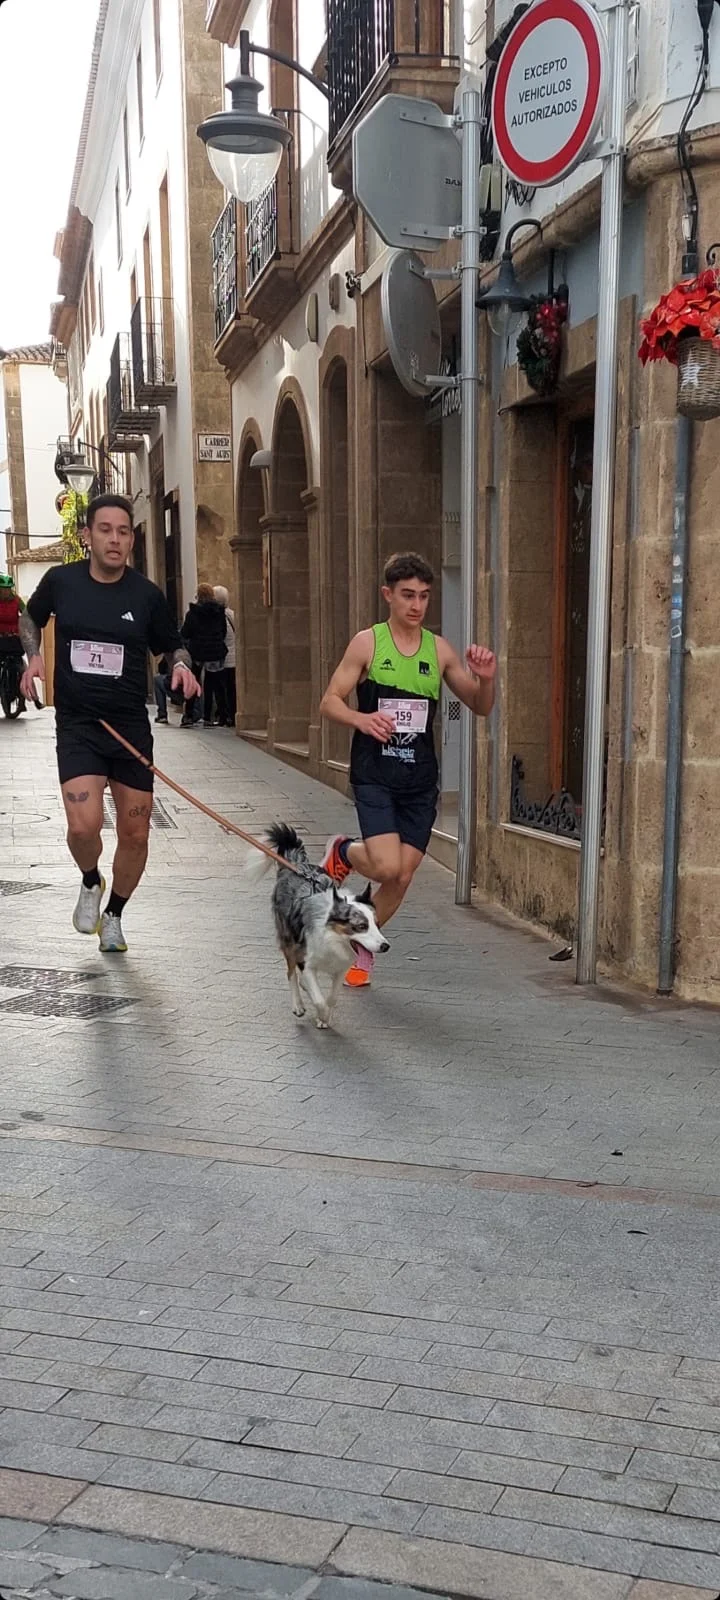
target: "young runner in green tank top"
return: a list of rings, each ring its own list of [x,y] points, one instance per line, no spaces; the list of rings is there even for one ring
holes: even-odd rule
[[[385,568],[383,594],[389,609],[389,619],[354,636],[321,701],[321,715],[353,730],[350,775],[362,838],[358,841],[339,834],[328,842],[322,866],[339,883],[354,870],[380,885],[373,902],[379,925],[385,924],[398,908],[428,847],[437,808],[438,768],[432,731],[443,682],[475,715],[489,715],[495,700],[496,659],[491,650],[475,644],[468,649],[464,666],[448,641],[423,627],[435,578],[431,566],[415,552],[393,556]],[[345,980],[352,987],[368,986],[373,959],[360,951]],[[357,712],[346,705],[351,692],[357,691]]]

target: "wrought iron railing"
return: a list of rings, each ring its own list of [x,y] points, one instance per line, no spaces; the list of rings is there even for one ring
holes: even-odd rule
[[[386,61],[396,61],[401,57],[444,57],[449,51],[447,7],[444,0],[423,5],[423,0],[326,0],[328,49],[327,77],[330,97],[329,114],[329,135],[331,143],[351,115],[362,96]]]
[[[79,330],[76,330],[68,349],[68,392],[71,418],[75,419],[83,410],[83,373],[80,349],[80,337]]]
[[[175,389],[175,374],[173,304],[168,298],[139,298],[133,309],[131,319],[131,342],[134,390],[138,401],[162,401]]]
[[[212,265],[212,286],[216,343],[220,339],[238,311],[237,226],[237,209],[235,200],[231,199],[225,207],[214,228],[211,237]]]
[[[142,403],[136,393],[134,383],[131,340],[129,334],[121,333],[116,336],[110,359],[110,375],[107,388],[108,434],[112,448],[131,449],[136,446],[124,440],[137,441],[149,432],[159,414],[157,409]]]
[[[531,828],[538,831],[578,841],[581,835],[582,808],[567,790],[562,788],[552,794],[543,802],[530,802],[524,791],[525,770],[521,757],[513,754],[511,772],[510,823]]]
[[[278,182],[276,178],[259,200],[246,207],[245,247],[245,266],[246,294],[250,291],[262,273],[279,252],[278,203]]]
[[[97,476],[98,492],[102,494],[109,494],[124,495],[126,488],[126,476],[125,467],[120,465],[114,458],[109,450],[109,441],[105,436],[101,441],[100,449],[101,453]]]

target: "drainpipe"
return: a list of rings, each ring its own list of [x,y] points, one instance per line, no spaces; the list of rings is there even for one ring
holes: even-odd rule
[[[667,741],[665,787],[663,865],[660,919],[658,994],[672,994],[675,972],[675,940],[680,834],[682,763],[686,597],[688,558],[688,526],[689,484],[693,429],[689,418],[679,414],[676,426],[676,464],[673,521]]]

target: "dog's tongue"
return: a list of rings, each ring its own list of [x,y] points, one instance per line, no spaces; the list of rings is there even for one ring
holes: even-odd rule
[[[374,955],[359,944],[352,943],[352,947],[355,954],[355,965],[359,970],[369,973],[373,972],[374,962]]]

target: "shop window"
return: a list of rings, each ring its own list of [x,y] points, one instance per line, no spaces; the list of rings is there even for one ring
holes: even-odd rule
[[[512,642],[509,651],[511,770],[510,822],[578,840],[581,833],[591,513],[592,507],[594,417],[586,405],[552,417],[554,471],[537,479],[537,500],[534,528],[525,524],[530,552],[524,556],[525,568],[516,574],[510,556],[509,601]],[[534,420],[530,413],[516,425],[520,440],[538,433],[552,423],[549,413],[541,423],[539,410]],[[517,679],[518,693],[513,703],[512,687]]]

